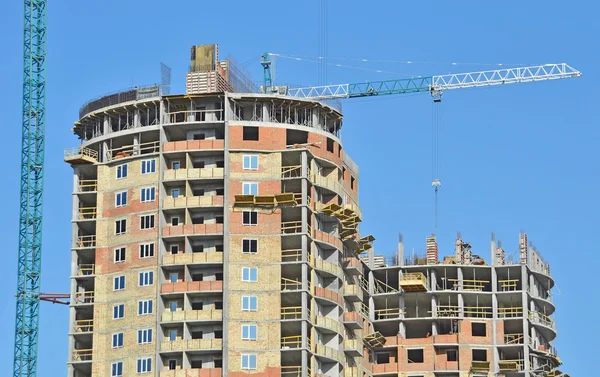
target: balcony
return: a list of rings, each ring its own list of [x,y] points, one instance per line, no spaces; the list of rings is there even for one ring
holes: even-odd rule
[[[524,360],[522,359],[516,359],[514,360],[499,360],[498,362],[499,370],[502,372],[516,372],[524,370]]]
[[[363,268],[360,260],[356,257],[345,257],[344,260],[344,269],[349,273],[352,275],[361,275],[363,272]]]
[[[171,236],[192,235],[223,235],[223,224],[212,223],[214,224],[189,224],[174,226],[167,226],[163,227],[162,236],[165,237]]]
[[[222,339],[189,339],[187,340],[183,340],[165,341],[161,342],[160,347],[160,351],[164,352],[167,351],[192,350],[222,350]]]
[[[281,223],[281,234],[297,234],[302,233],[302,221],[287,221]],[[307,231],[310,236],[312,229],[311,228],[310,224],[307,224]]]
[[[79,180],[76,190],[77,190],[76,193],[96,193],[97,191],[97,185],[98,181],[96,180]]]
[[[343,288],[343,294],[346,299],[352,302],[361,301],[362,301],[363,296],[363,292],[361,288],[356,284],[345,284]]]
[[[164,180],[174,180],[197,179],[223,179],[224,175],[224,168],[189,168],[187,169],[169,169],[164,172]]]
[[[344,370],[344,377],[363,377],[363,369],[360,367],[345,367]]]
[[[93,349],[76,349],[78,350],[73,350],[72,357],[72,361],[75,362],[79,362],[92,361]]]
[[[220,150],[224,149],[224,144],[225,144],[223,139],[206,139],[204,140],[193,140],[173,141],[164,143],[163,148],[163,152],[185,151],[192,150]]]
[[[76,147],[74,148],[66,149],[64,152],[64,161],[71,164],[75,164],[96,163],[98,160],[98,152],[92,149],[84,147]]]
[[[399,284],[400,288],[401,288],[406,292],[420,292],[427,291],[428,283],[427,285],[427,280],[424,274],[420,272],[416,273],[406,273],[402,274]]]
[[[314,261],[313,265],[315,269],[328,273],[335,276],[340,277],[343,275],[343,271],[341,267],[335,264],[326,261],[318,257],[315,257],[313,263]]]
[[[94,320],[92,319],[86,319],[82,320],[75,320],[74,331],[77,333],[83,333],[92,332],[94,327]]]
[[[162,377],[222,377],[222,368],[191,368],[189,369],[167,370],[160,371],[159,376]]]
[[[180,311],[174,311],[176,312],[167,311],[163,312],[161,316],[161,322],[196,321],[222,321],[223,317],[222,310],[182,310]]]
[[[162,283],[161,287],[161,293],[173,293],[196,292],[222,292],[223,288],[223,281],[192,281],[190,282]]]
[[[309,172],[309,177],[312,183],[317,186],[327,189],[332,192],[343,198],[345,191],[343,187],[339,182],[332,178],[325,177]]]
[[[294,307],[282,307],[281,310],[281,320],[298,320],[302,319],[302,308],[301,306],[298,306]],[[311,318],[311,314],[310,309],[307,308],[308,319],[309,318]]]
[[[326,346],[317,343],[314,350],[315,356],[320,357],[326,358],[338,362],[342,362],[345,358],[343,351]]]
[[[222,207],[224,202],[223,196],[219,195],[212,196],[192,196],[188,197],[184,196],[179,196],[175,198],[171,197],[166,197],[163,201],[163,209],[179,208],[194,207]]]
[[[400,319],[404,315],[404,311],[402,309],[398,308],[386,308],[384,309],[377,309],[373,312],[375,312],[375,320],[387,320]]]
[[[137,156],[147,154],[152,154],[160,152],[160,143],[157,141],[128,145],[108,150],[108,160],[110,161],[128,157],[133,156]]]
[[[79,292],[75,292],[74,297],[74,304],[93,304],[94,302],[94,291],[81,291]]]
[[[77,216],[75,220],[83,221],[84,220],[93,220],[97,218],[97,208],[95,207],[80,207],[77,212]]]
[[[339,250],[343,250],[343,245],[338,235],[334,234],[330,234],[323,231],[316,229],[314,235],[314,239],[321,242],[326,243],[338,249]]]
[[[343,330],[343,328],[342,324],[338,321],[332,318],[321,316],[316,316],[314,323],[316,327],[317,327],[341,334]],[[325,331],[328,332],[330,331]]]
[[[387,363],[383,364],[374,364],[373,367],[372,373],[373,375],[378,374],[382,374],[393,373],[397,375],[398,371],[398,367],[397,363]]]
[[[363,317],[357,312],[344,312],[343,315],[343,321],[344,325],[351,329],[361,329],[363,326]]]
[[[362,356],[363,352],[363,342],[358,339],[346,339],[344,342],[344,352],[350,356],[351,357],[357,357]]]
[[[186,110],[170,112],[166,112],[164,115],[165,122],[173,124],[175,123],[198,122],[221,122],[224,118],[223,113],[223,109],[205,109],[203,110]]]
[[[194,253],[186,253],[167,255],[163,256],[163,265],[172,265],[195,264],[219,264],[223,263],[223,252],[196,252]]]
[[[338,293],[326,288],[319,287],[315,287],[315,291],[314,294],[315,298],[322,298],[331,301],[340,305],[344,304],[343,303],[343,298]]]
[[[83,235],[81,236],[77,236],[74,241],[75,247],[78,248],[95,247],[96,245],[96,235]]]
[[[91,276],[95,275],[95,264],[79,264],[77,268],[77,276]]]

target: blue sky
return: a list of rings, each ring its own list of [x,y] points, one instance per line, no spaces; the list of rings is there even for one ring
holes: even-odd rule
[[[495,88],[451,91],[444,96],[442,123],[440,222],[437,232],[441,255],[452,253],[456,230],[473,245],[475,252],[489,258],[489,234],[494,231],[509,253],[517,249],[518,233],[522,228],[551,265],[559,290],[554,290],[559,337],[555,343],[568,371],[575,376],[593,376],[592,362],[597,356],[600,327],[592,318],[598,306],[590,290],[597,289],[594,236],[598,232],[600,203],[594,190],[599,184],[597,144],[600,136],[596,107],[598,82],[598,6],[591,1],[499,2],[386,1],[372,2],[329,0],[327,57],[404,61],[439,62],[435,64],[416,64],[345,62],[368,70],[328,67],[328,84],[404,77],[374,71],[379,70],[411,75],[429,75],[491,68],[483,63],[536,64],[565,61],[584,73],[583,78]],[[67,292],[69,288],[70,205],[71,169],[62,160],[63,150],[79,143],[70,130],[82,104],[93,97],[130,86],[158,82],[160,60],[173,67],[173,92],[183,91],[191,44],[220,43],[221,57],[232,53],[259,80],[262,74],[258,57],[264,51],[310,56],[318,55],[318,1],[207,2],[191,1],[48,1],[47,132],[44,225],[43,291]],[[427,94],[344,101],[343,145],[361,168],[360,201],[365,214],[361,232],[375,234],[377,253],[388,254],[394,250],[399,231],[403,233],[407,250],[424,251],[425,237],[433,231],[433,194],[430,186],[432,105]],[[0,188],[3,201],[0,231],[5,247],[4,267],[0,273],[1,287],[0,328],[6,340],[0,346],[0,375],[11,374],[16,282],[22,62],[22,2],[0,2],[0,46],[2,53],[0,76],[4,148],[0,149],[4,184]],[[41,312],[39,375],[62,375],[66,374],[68,308],[44,303]],[[279,81],[307,85],[318,84],[318,67],[314,63],[279,59],[276,66]],[[480,63],[454,66],[452,62]]]

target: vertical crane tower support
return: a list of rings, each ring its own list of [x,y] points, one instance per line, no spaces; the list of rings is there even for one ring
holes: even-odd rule
[[[39,319],[40,285],[42,238],[43,170],[44,159],[45,125],[45,68],[46,46],[46,0],[24,0],[24,51],[22,117],[22,140],[19,231],[18,246],[18,275],[13,374],[14,377],[36,377]]]

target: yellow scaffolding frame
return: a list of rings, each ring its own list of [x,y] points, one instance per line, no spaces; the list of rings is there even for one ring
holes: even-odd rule
[[[297,178],[302,177],[302,165],[295,165],[293,166],[282,166],[281,171],[281,178]]]
[[[506,280],[497,280],[500,285],[500,291],[516,291],[517,289],[517,285],[519,281],[519,279],[510,279]]]
[[[507,344],[523,344],[524,342],[524,337],[523,333],[514,333],[510,334],[504,334],[504,343]]]
[[[78,187],[78,192],[96,192],[97,190],[97,185],[98,181],[96,180],[79,180]]]
[[[95,264],[81,264],[79,265],[78,266],[78,276],[87,276],[94,275],[95,273]]]
[[[508,318],[521,317],[523,312],[523,308],[521,307],[499,307],[498,310],[498,314],[499,318]]]
[[[92,319],[86,319],[84,320],[76,320],[75,323],[75,332],[89,332],[93,331],[94,324],[94,320]]]

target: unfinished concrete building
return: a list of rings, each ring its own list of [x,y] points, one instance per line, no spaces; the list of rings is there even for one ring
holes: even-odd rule
[[[327,104],[275,94],[251,93],[242,77],[228,61],[219,61],[216,45],[193,47],[186,94],[164,95],[158,86],[139,88],[99,98],[84,105],[73,130],[83,144],[65,152],[65,161],[73,166],[72,266],[68,377],[151,375],[163,377],[266,376],[486,376],[526,376],[533,370],[547,369],[558,362],[550,343],[555,336],[549,292],[553,284],[548,267],[525,241],[519,264],[504,264],[503,251],[494,248],[491,267],[468,255],[466,244],[458,240],[456,264],[439,263],[435,235],[427,238],[427,257],[407,261],[400,247],[394,264],[372,254],[362,261],[374,238],[357,231],[362,215],[358,205],[358,168],[341,146],[342,113]]]

